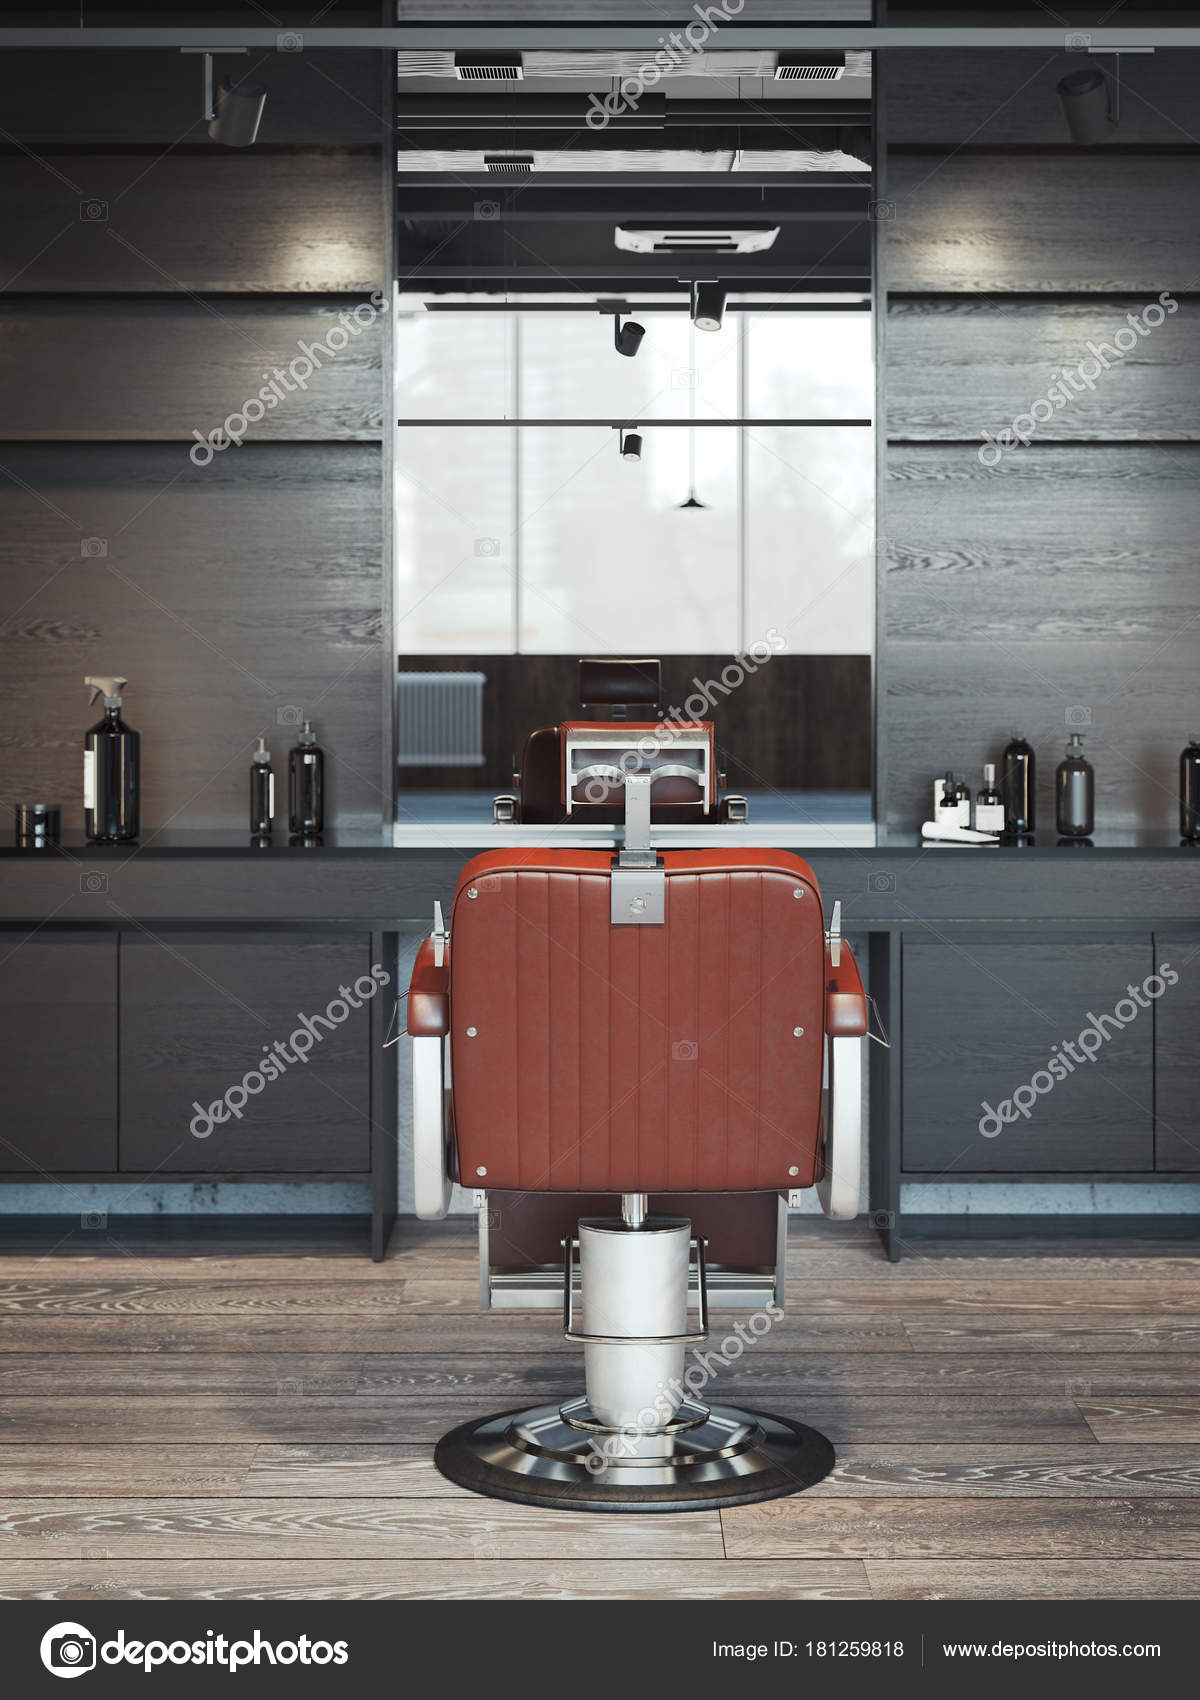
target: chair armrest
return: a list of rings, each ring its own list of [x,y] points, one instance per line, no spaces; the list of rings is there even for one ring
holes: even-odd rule
[[[407,1004],[407,1033],[413,1037],[445,1036],[449,1031],[449,980],[448,951],[443,952],[447,959],[440,966],[435,963],[435,947],[433,939],[427,938],[422,943],[417,953],[410,980]]]
[[[825,1031],[829,1037],[862,1037],[868,1032],[868,1006],[858,967],[852,951],[843,938],[840,942],[840,961],[835,966],[827,944],[825,971]]]

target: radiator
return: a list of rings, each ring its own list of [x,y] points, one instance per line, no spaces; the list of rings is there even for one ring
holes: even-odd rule
[[[436,671],[400,671],[397,676],[397,765],[403,767],[483,765],[485,759],[482,745],[483,693],[487,675],[480,672]]]

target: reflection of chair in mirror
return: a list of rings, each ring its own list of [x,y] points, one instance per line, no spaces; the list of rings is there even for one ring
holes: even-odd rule
[[[416,1206],[423,1218],[444,1215],[454,1179],[486,1196],[494,1239],[541,1262],[556,1210],[565,1334],[584,1345],[584,1393],[565,1402],[470,1421],[438,1443],[436,1465],[453,1481],[495,1497],[584,1509],[667,1510],[768,1499],[822,1479],[834,1464],[831,1443],[804,1424],[705,1401],[704,1351],[708,1304],[744,1303],[757,1278],[760,1302],[739,1334],[747,1348],[782,1317],[758,1267],[729,1280],[736,1244],[755,1208],[815,1186],[826,1214],[844,1219],[858,1212],[860,1150],[860,1054],[867,1008],[855,960],[834,919],[827,929],[813,872],[792,853],[735,848],[652,850],[649,773],[632,773],[623,781],[627,821],[621,850],[518,848],[479,855],[460,874],[447,929],[439,924],[417,953],[407,1009],[413,1043]]]
[[[725,777],[717,771],[714,723],[661,715],[661,663],[657,660],[581,659],[578,694],[583,708],[604,713],[605,719],[570,721],[532,731],[526,739],[512,793],[497,799],[496,819],[527,824],[617,825],[624,819],[624,780],[630,772],[650,775],[653,817],[660,824],[710,824],[719,819],[745,819],[745,798],[721,795]]]

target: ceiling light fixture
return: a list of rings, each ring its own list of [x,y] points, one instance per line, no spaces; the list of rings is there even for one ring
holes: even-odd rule
[[[628,358],[632,358],[636,356],[645,334],[645,327],[632,319],[622,326],[620,315],[614,315],[614,345],[618,353]]]
[[[182,54],[200,55],[203,60],[203,114],[210,138],[227,146],[242,147],[251,145],[256,139],[266,100],[265,86],[246,79],[239,81],[231,75],[225,76],[214,100],[213,59],[215,54],[246,55],[248,48],[215,46],[179,49]]]
[[[454,56],[454,75],[458,80],[471,83],[521,81],[524,77],[522,54],[518,51],[511,52],[498,51],[489,53],[471,52],[456,52]]]
[[[794,51],[779,52],[774,71],[774,79],[780,81],[828,81],[840,78],[846,71],[846,52],[807,53]]]
[[[726,290],[718,280],[698,279],[692,283],[691,296],[691,319],[696,329],[714,333],[721,329],[726,302]]]
[[[260,83],[248,80],[237,81],[230,75],[223,79],[217,93],[216,108],[207,129],[211,139],[228,147],[249,147],[256,140],[266,101],[266,87]]]
[[[691,423],[688,433],[688,498],[677,506],[682,511],[706,510],[708,505],[699,500],[696,494],[696,432],[695,428],[696,408],[695,400],[699,374],[695,362],[695,326],[690,324],[689,329],[689,419]]]
[[[1119,114],[1112,84],[1104,71],[1094,66],[1068,74],[1057,83],[1057,91],[1072,139],[1075,143],[1094,144],[1109,139],[1117,127]]]
[[[627,431],[623,428],[618,428],[619,434],[619,446],[621,457],[629,461],[641,461],[643,439],[640,434]]]

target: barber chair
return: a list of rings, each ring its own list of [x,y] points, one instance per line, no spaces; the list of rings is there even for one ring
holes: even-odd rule
[[[581,719],[536,729],[527,735],[511,791],[494,799],[494,819],[506,823],[590,826],[620,824],[624,815],[624,782],[630,759],[651,779],[653,815],[656,824],[706,824],[746,820],[746,798],[724,791],[725,776],[718,771],[714,723],[674,715],[664,721],[660,660],[582,659],[579,663],[579,696],[582,710],[602,711],[604,718]]]
[[[476,856],[460,873],[447,926],[437,906],[433,934],[420,945],[409,986],[407,1026],[412,1042],[416,1214],[427,1220],[446,1215],[454,1181],[474,1191],[484,1220],[489,1197],[537,1207],[546,1208],[587,1204],[560,1236],[563,1334],[584,1347],[584,1392],[563,1402],[489,1416],[461,1425],[438,1442],[434,1463],[454,1483],[500,1499],[574,1509],[650,1512],[750,1503],[792,1493],[825,1477],[835,1463],[831,1442],[801,1422],[709,1402],[701,1396],[725,1353],[708,1328],[710,1285],[706,1248],[723,1229],[722,1215],[756,1203],[798,1202],[801,1189],[815,1187],[826,1216],[848,1220],[859,1210],[862,1045],[867,1031],[867,999],[835,905],[828,924],[812,870],[795,854],[718,843],[657,851],[652,840],[653,772],[622,767],[624,823],[615,848],[517,846]],[[736,1328],[737,1356],[783,1318],[771,1297]],[[698,1233],[692,1219],[706,1213],[713,1225]]]

